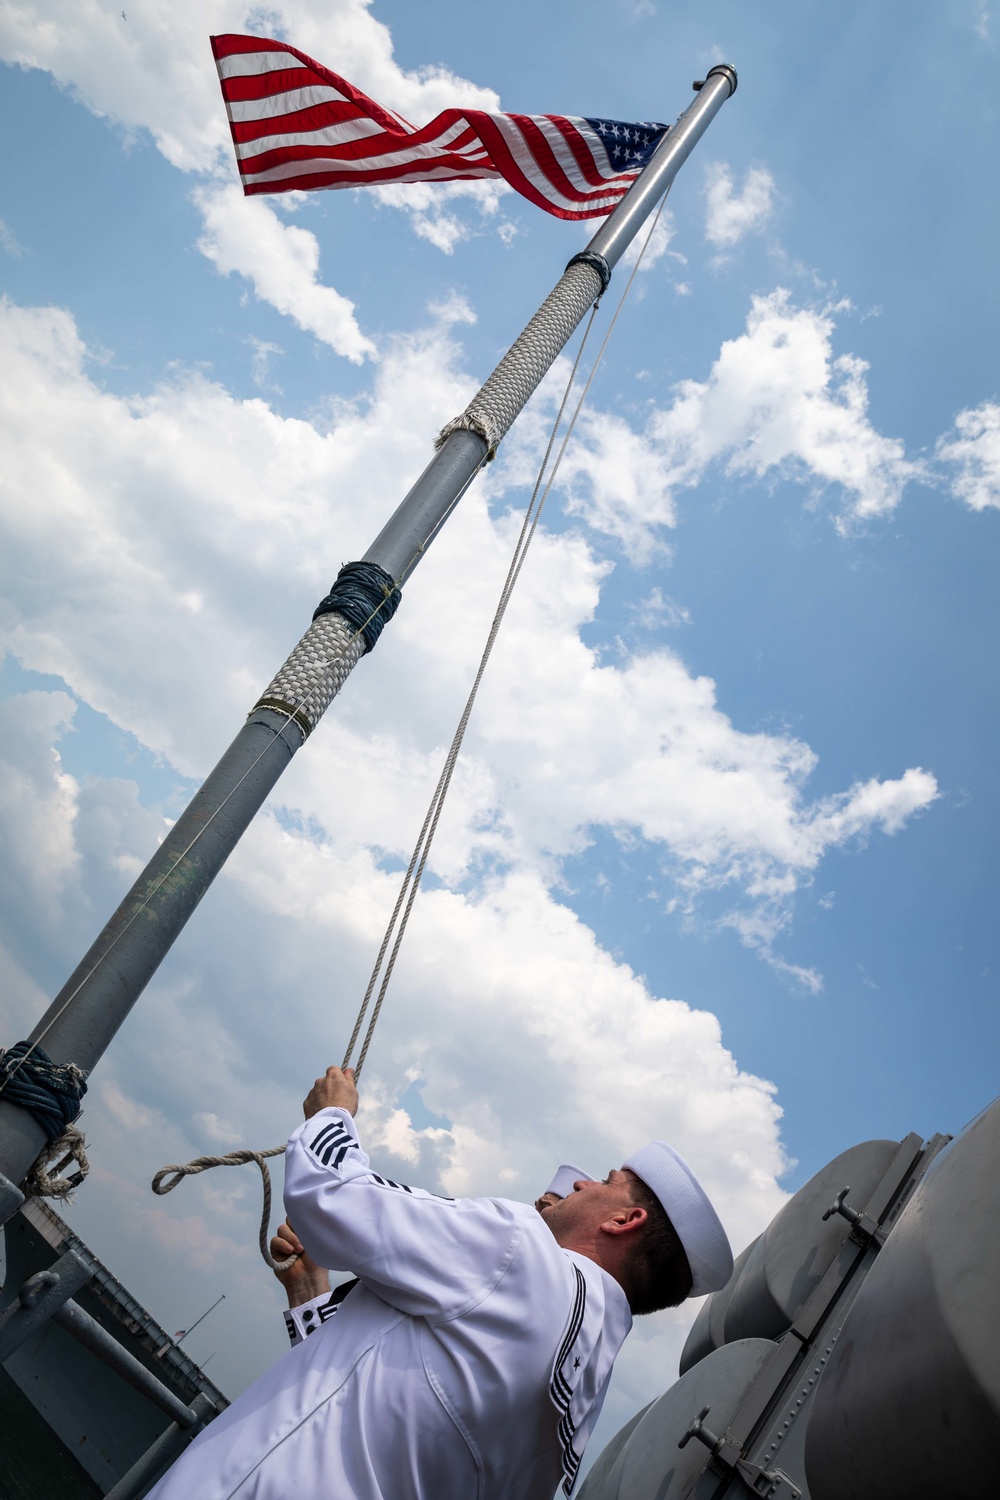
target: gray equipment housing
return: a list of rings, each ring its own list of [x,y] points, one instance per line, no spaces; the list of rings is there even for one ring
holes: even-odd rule
[[[984,1500],[998,1493],[995,1458],[1000,1440],[1000,1109],[998,1100],[955,1138],[864,1141],[832,1160],[787,1202],[761,1236],[737,1257],[731,1281],[702,1305],[681,1355],[679,1381],[622,1429],[598,1458],[579,1492],[579,1500],[732,1500],[751,1494],[778,1500]]]

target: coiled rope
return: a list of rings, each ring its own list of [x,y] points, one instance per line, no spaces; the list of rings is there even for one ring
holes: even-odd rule
[[[45,1132],[50,1143],[57,1140],[80,1112],[82,1096],[87,1092],[86,1073],[73,1063],[56,1064],[40,1046],[21,1041],[0,1054],[0,1087],[6,1096],[6,1101],[29,1111]]]
[[[512,594],[571,437],[619,317],[663,211],[669,191],[663,195],[564,434],[555,461],[546,479],[546,470],[601,299],[593,304],[551,431],[477,671],[409,863],[345,1052],[343,1067],[349,1067],[377,983],[378,993],[354,1069],[357,1080],[363,1068],[426,864],[476,697]],[[272,1190],[266,1159],[285,1153],[284,1145],[260,1152],[241,1149],[225,1155],[199,1157],[187,1164],[162,1167],[150,1185],[159,1196],[172,1191],[185,1176],[196,1175],[215,1166],[241,1165],[254,1160],[262,1175],[264,1204],[259,1236],[261,1256],[273,1271],[282,1271],[293,1265],[297,1255],[276,1262],[269,1252],[268,1235]]]
[[[23,1185],[25,1196],[45,1196],[66,1199],[89,1171],[84,1137],[74,1123],[80,1112],[82,1099],[87,1090],[87,1074],[73,1063],[56,1064],[39,1045],[22,1040],[0,1054],[0,1089],[7,1101],[29,1112],[46,1134],[47,1144],[33,1166]],[[70,1178],[58,1175],[72,1161],[77,1162],[77,1170]],[[58,1163],[53,1171],[49,1170],[53,1163]]]

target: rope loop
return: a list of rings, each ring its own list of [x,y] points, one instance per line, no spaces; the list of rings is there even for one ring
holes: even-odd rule
[[[258,1167],[262,1177],[263,1205],[259,1233],[259,1245],[262,1258],[272,1271],[280,1272],[290,1268],[298,1257],[294,1255],[282,1261],[275,1261],[270,1253],[268,1238],[272,1201],[271,1177],[266,1159],[284,1154],[286,1147],[282,1146],[260,1151],[243,1149],[219,1156],[203,1155],[185,1164],[164,1166],[154,1175],[151,1185],[153,1192],[162,1196],[172,1191],[185,1178],[218,1166],[237,1166],[254,1162]]]
[[[49,1197],[69,1202],[75,1188],[79,1186],[89,1173],[90,1165],[86,1150],[86,1141],[81,1131],[74,1125],[69,1125],[61,1135],[50,1142],[37,1159],[22,1186],[25,1197]],[[67,1176],[60,1175],[71,1162],[76,1162],[78,1170]]]

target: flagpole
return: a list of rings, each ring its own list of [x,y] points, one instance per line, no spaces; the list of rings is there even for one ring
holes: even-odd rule
[[[248,720],[28,1038],[30,1053],[15,1075],[0,1084],[0,1223],[15,1209],[21,1194],[13,1188],[28,1172],[49,1137],[36,1115],[13,1101],[19,1079],[44,1087],[31,1073],[40,1048],[56,1064],[72,1063],[87,1073],[94,1067],[197,905],[288,764],[396,607],[399,587],[406,581],[483,463],[487,460],[587,311],[607,286],[611,271],[738,82],[729,64],[712,68],[691,103],[663,139],[648,164],[584,250],[572,258],[559,282],[462,416],[445,428],[435,455],[359,563],[345,568],[308,630],[249,715]]]
[[[225,1298],[227,1294],[222,1294],[190,1327],[184,1330],[167,1344],[157,1351],[154,1357],[161,1360],[170,1349],[178,1348],[181,1342],[190,1335]]]

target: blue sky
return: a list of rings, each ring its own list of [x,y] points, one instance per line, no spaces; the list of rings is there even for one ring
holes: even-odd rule
[[[462,407],[587,235],[491,185],[241,202],[207,36],[225,29],[283,36],[417,123],[447,104],[672,120],[713,61],[733,61],[741,84],[682,173],[620,322],[480,699],[433,866],[367,1072],[366,1134],[389,1171],[434,1186],[528,1196],[564,1157],[604,1170],[650,1134],[673,1138],[715,1190],[738,1249],[829,1156],[867,1136],[956,1130],[996,1093],[996,541],[1000,498],[995,75],[1000,14],[976,0],[866,6],[610,3],[467,5],[372,3],[145,5],[51,0],[44,12],[0,5],[5,155],[0,195],[3,717],[0,1019],[11,1041],[29,1028],[297,638],[341,561],[361,554],[426,460],[436,429]],[[557,371],[408,587],[399,616],[309,743],[96,1072],[86,1112],[96,1169],[71,1212],[82,1233],[170,1328],[228,1293],[191,1348],[233,1392],[281,1350],[276,1298],[254,1260],[255,1181],[208,1181],[153,1201],[147,1180],[165,1160],[284,1137],[307,1083],[339,1051],[472,673],[556,398]],[[644,1323],[623,1360],[602,1436],[670,1381],[688,1313]]]

